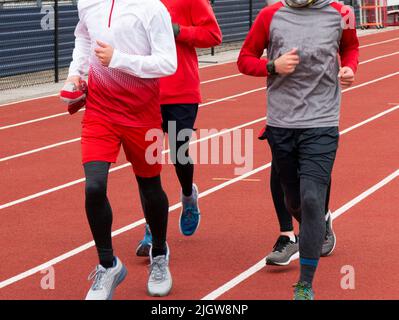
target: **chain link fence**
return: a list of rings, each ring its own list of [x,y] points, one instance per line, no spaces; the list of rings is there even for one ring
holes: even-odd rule
[[[74,46],[74,30],[78,21],[77,0],[24,0],[20,1],[12,0],[0,0],[0,91],[10,89],[60,81],[66,78],[69,64],[72,58],[72,53]],[[210,52],[217,52],[239,48],[254,20],[259,12],[266,4],[266,0],[212,0],[211,2],[223,33],[224,40],[223,45]],[[198,54],[209,54],[210,50],[200,50]]]

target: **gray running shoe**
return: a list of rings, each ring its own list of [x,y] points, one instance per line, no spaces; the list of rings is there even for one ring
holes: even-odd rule
[[[266,258],[266,264],[269,265],[285,266],[288,265],[299,251],[298,237],[296,235],[296,242],[291,241],[288,236],[281,235],[278,239],[276,243],[273,248],[273,250]]]
[[[331,255],[335,248],[336,244],[336,237],[334,232],[332,222],[331,213],[329,210],[329,217],[327,221],[326,222],[326,231],[325,240],[322,247],[322,252],[321,256],[324,257]]]
[[[167,248],[167,255],[158,256],[154,258],[152,256],[152,249],[151,247],[150,256],[151,260],[150,269],[149,273],[150,273],[147,287],[149,295],[155,297],[162,297],[168,295],[172,288],[172,278],[169,267],[169,248]]]
[[[97,265],[93,272],[89,276],[89,280],[93,280],[93,284],[87,294],[86,300],[112,300],[113,294],[116,287],[125,279],[127,272],[126,268],[119,259],[115,256],[115,266],[110,268],[105,268],[101,265]]]

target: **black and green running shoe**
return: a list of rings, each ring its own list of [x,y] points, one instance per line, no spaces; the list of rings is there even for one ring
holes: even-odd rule
[[[304,282],[299,282],[292,287],[296,288],[294,290],[294,296],[293,300],[314,300],[314,292],[312,288],[308,283]]]

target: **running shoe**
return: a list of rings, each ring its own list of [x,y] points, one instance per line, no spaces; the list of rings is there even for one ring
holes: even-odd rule
[[[182,203],[182,209],[179,224],[181,233],[186,236],[190,236],[194,234],[199,227],[200,219],[200,210],[198,204],[198,194],[199,194],[197,185],[193,183],[192,200],[190,201],[185,201],[182,193],[181,195]]]
[[[88,279],[93,281],[92,285],[86,296],[86,300],[112,300],[115,288],[124,280],[127,274],[127,269],[117,257],[115,257],[114,266],[110,268],[105,268],[101,265],[97,265],[90,275]]]
[[[299,282],[293,286],[294,288],[294,295],[293,300],[314,300],[314,292],[312,288],[308,283],[304,282]]]
[[[159,256],[152,258],[152,250],[150,250],[150,256],[151,262],[149,268],[149,278],[147,288],[149,295],[155,297],[162,297],[168,295],[172,288],[172,278],[169,267],[169,249],[167,245],[167,254]]]
[[[295,236],[296,242],[291,241],[288,236],[281,235],[274,246],[272,251],[266,258],[266,264],[269,265],[285,266],[289,264],[293,259],[295,254],[299,252],[298,236]]]
[[[137,247],[136,251],[136,255],[142,257],[148,257],[152,243],[152,235],[148,224],[146,224],[145,229],[145,234],[143,240],[140,241]]]
[[[331,211],[329,211],[328,214],[328,218],[326,222],[326,233],[324,242],[322,248],[322,252],[321,256],[324,257],[331,255],[335,248],[336,244],[336,236],[333,230]]]

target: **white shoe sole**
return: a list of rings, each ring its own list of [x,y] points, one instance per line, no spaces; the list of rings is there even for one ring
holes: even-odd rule
[[[331,219],[331,230],[334,237],[334,243],[332,249],[326,254],[320,256],[322,257],[327,257],[331,255],[335,249],[336,245],[336,235],[333,229],[333,219]]]
[[[276,262],[269,262],[267,258],[266,256],[266,265],[273,266],[285,266],[289,265],[292,261],[298,259],[299,257],[299,252],[296,252],[289,258],[287,262],[280,263]]]

